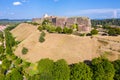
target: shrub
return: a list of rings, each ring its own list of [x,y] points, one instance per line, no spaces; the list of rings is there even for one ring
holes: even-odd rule
[[[41,27],[40,25],[38,28],[39,31],[42,31],[43,29],[42,25]]]
[[[17,65],[22,63],[22,59],[18,58],[17,58],[15,62],[16,66]]]
[[[44,37],[46,36],[44,35],[46,35],[44,31],[42,31],[41,36]]]
[[[82,33],[78,36],[85,36],[85,33]]]
[[[63,32],[61,31],[63,31],[61,27],[57,27],[56,30],[56,32],[61,33]]]
[[[67,31],[68,34],[72,34],[73,33],[73,29],[69,28]]]
[[[23,56],[25,54],[27,54],[28,50],[27,48],[23,47],[22,52]]]
[[[91,29],[91,34],[94,35],[98,34],[98,30],[94,29],[92,31]]]
[[[42,31],[42,32],[39,38],[39,42],[43,43],[45,40],[45,38],[44,38],[46,34],[44,34],[46,33]]]
[[[45,41],[44,37],[40,36],[39,41],[39,42],[43,43]]]

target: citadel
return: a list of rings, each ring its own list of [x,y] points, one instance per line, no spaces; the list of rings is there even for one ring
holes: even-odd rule
[[[91,30],[91,20],[87,17],[61,17],[53,16],[49,16],[46,14],[41,18],[33,18],[32,20],[33,22],[42,23],[43,20],[46,19],[47,19],[52,22],[53,25],[63,27],[65,26],[70,27],[74,24],[77,24],[78,26],[78,31],[85,32],[90,32]]]

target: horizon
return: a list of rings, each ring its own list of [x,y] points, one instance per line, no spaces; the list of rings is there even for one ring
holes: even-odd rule
[[[120,0],[115,0],[117,1],[111,0],[91,0],[93,1],[87,0],[83,0],[85,1],[79,0],[35,0],[37,1],[33,0],[1,0],[0,7],[0,19],[24,19],[41,18],[46,12],[48,15],[59,16],[64,16],[68,17],[73,16],[86,16],[90,18],[91,19],[107,19],[116,18],[120,18],[120,4],[119,6]]]

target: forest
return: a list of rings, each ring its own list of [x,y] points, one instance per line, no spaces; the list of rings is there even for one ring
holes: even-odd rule
[[[120,19],[95,19],[91,20],[91,22],[93,27],[97,25],[113,25],[120,26]]]

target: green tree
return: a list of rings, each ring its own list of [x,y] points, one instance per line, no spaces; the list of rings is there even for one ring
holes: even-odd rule
[[[9,59],[4,59],[2,62],[2,68],[6,70],[8,70],[11,65],[11,61],[7,60]]]
[[[114,67],[115,69],[115,73],[114,80],[120,80],[120,60],[117,60],[113,62]]]
[[[48,30],[49,33],[52,33],[56,32],[56,27],[52,25],[51,25]]]
[[[9,73],[6,75],[5,80],[23,80],[23,76],[20,71],[19,72],[16,68],[14,69]]]
[[[69,80],[70,78],[70,70],[68,66],[68,65],[65,60],[61,59],[62,60],[59,60],[54,63],[54,68],[53,66],[54,71],[53,69],[53,74],[54,80]]]
[[[100,57],[101,58],[96,58],[92,60],[92,67],[94,75],[93,76],[93,80],[113,80],[114,74],[115,74],[115,70],[113,64],[111,62],[104,58]]]
[[[28,53],[28,49],[25,47],[23,47],[22,52],[23,55]]]
[[[56,32],[60,33],[64,32],[63,31],[61,27],[57,27],[56,30]]]
[[[43,29],[42,25],[41,27],[40,25],[38,28],[39,31],[42,31]]]
[[[44,33],[46,32],[42,31],[39,38],[39,42],[41,42],[41,43],[45,41],[45,38],[44,38],[46,34]]]
[[[115,29],[109,29],[108,33],[111,37],[112,36],[116,35],[116,33]]]
[[[72,34],[73,33],[73,29],[69,28],[67,32],[68,34]]]
[[[92,31],[91,29],[91,34],[94,35],[98,34],[98,30],[94,29]]]
[[[0,80],[5,80],[5,75],[0,73]]]
[[[54,64],[53,60],[51,60],[47,58],[48,59],[41,59],[38,63],[38,67],[37,67],[39,71],[40,77],[41,79],[39,80],[53,80],[52,72],[53,70],[53,64]]]
[[[92,74],[93,74],[89,66],[82,62],[78,63],[72,65],[70,70],[71,74],[70,76],[70,80],[92,80]]]
[[[68,31],[68,28],[66,27],[63,28],[63,32],[65,35]]]

